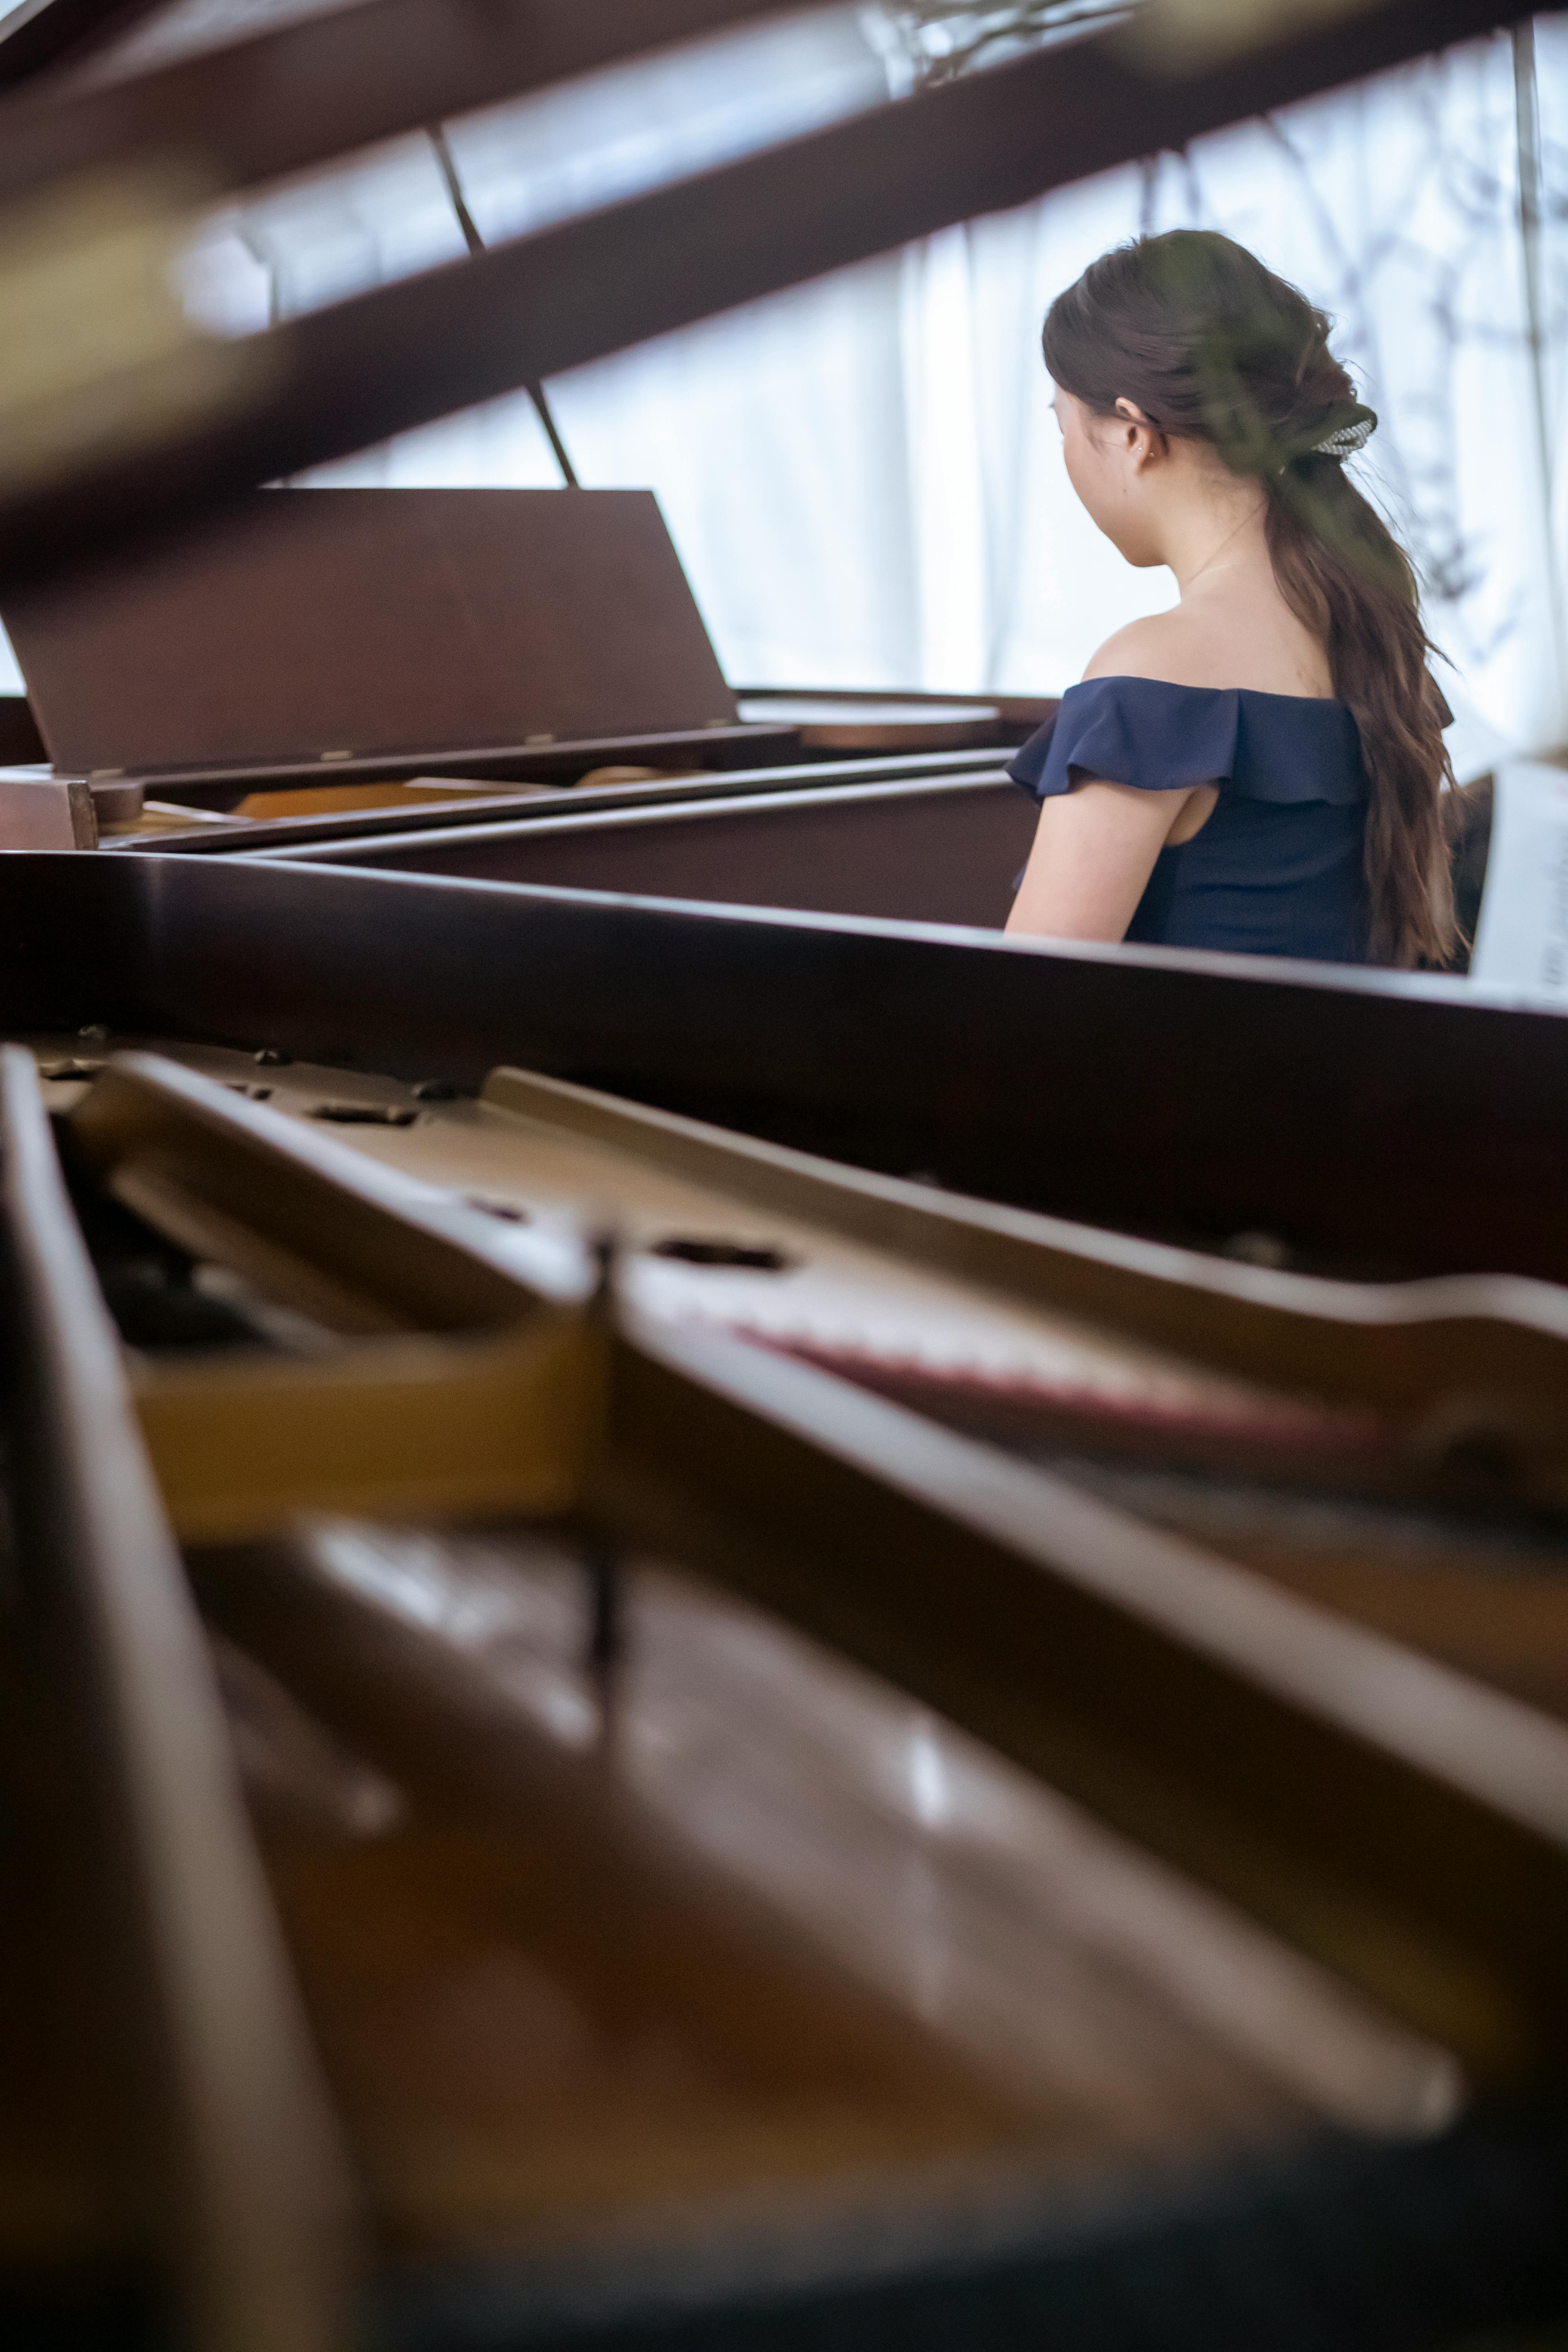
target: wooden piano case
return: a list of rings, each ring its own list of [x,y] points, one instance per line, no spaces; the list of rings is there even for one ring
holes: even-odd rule
[[[802,780],[787,793],[722,795],[624,811],[593,806],[531,814],[523,826],[502,815],[428,835],[405,832],[365,842],[331,842],[278,852],[301,862],[347,864],[377,871],[427,874],[741,905],[1002,929],[1032,842],[1037,813],[1028,796],[994,767],[986,772],[857,782],[820,778],[812,789]]]
[[[1568,1135],[1568,1028],[1557,1013],[1495,1005],[1460,981],[1138,949],[1058,948],[964,929],[521,884],[374,873],[268,859],[94,857],[5,861],[0,872],[5,982],[20,1026],[56,1032],[106,1020],[119,1033],[283,1046],[303,1056],[475,1087],[492,1066],[510,1061],[892,1174],[931,1177],[967,1192],[1211,1246],[1265,1244],[1304,1266],[1368,1271],[1518,1271],[1560,1279],[1568,1265],[1556,1197]]]
[[[100,845],[123,854],[240,855],[331,845],[351,850],[389,835],[416,840],[426,834],[485,824],[499,814],[522,821],[583,813],[584,784],[595,808],[605,812],[685,806],[704,802],[911,780],[935,782],[994,772],[995,751],[911,751],[809,761],[674,775],[615,764],[596,769],[575,782],[538,779],[525,786],[505,787],[468,777],[416,778],[373,806],[369,797],[382,788],[367,785],[363,803],[354,800],[355,785],[319,802],[289,793],[256,795],[250,814],[199,813],[156,802],[140,822],[103,835]]]
[[[35,2059],[7,2121],[12,2173],[44,2185],[7,2246],[43,2342],[175,2290],[202,2342],[329,2346],[349,2324],[386,2346],[946,2344],[1415,2346],[1561,2308],[1560,1961],[1568,1866],[1568,1735],[1560,1723],[1300,1601],[1118,1506],[797,1360],[594,1300],[594,1184],[559,1226],[495,1184],[550,1089],[465,1106],[460,1090],[542,1035],[611,1034],[587,975],[647,1016],[672,959],[768,934],[797,1001],[818,952],[931,951],[953,989],[989,959],[943,939],[235,861],[11,860],[4,1025],[37,1034],[81,1223],[61,1189],[32,1066],[5,1069],[17,1671],[60,1766],[39,1788],[35,1741],[12,1760],[30,1900],[11,1913],[12,2031]],[[1031,1281],[1066,1245],[873,1180],[860,1209],[900,1252],[1003,1249],[991,1280]],[[107,2044],[102,2116],[50,2095],[75,2044],[68,1997],[81,1983]],[[1447,1015],[1449,996],[1354,991],[1363,1035],[1384,1008]],[[1517,1075],[1554,1029],[1491,1016]],[[1215,1024],[1246,1028],[1232,974],[1203,971]],[[170,1041],[210,1073],[115,1055],[134,1039]],[[479,1150],[458,1184],[400,1149]],[[1101,959],[1103,1028],[1141,965]],[[1049,1005],[1053,960],[1001,951]],[[731,1023],[746,955],[710,971]],[[719,1022],[684,1040],[700,1071]],[[1250,1276],[1227,1268],[1232,1325]]]

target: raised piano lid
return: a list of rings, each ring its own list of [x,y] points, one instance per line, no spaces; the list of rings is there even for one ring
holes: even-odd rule
[[[652,492],[633,490],[342,489],[258,492],[205,530],[79,578],[7,594],[4,615],[40,728],[57,768],[153,780],[159,793],[230,784],[241,794],[276,772],[291,779],[510,764],[592,744],[591,765],[625,747],[678,739],[688,755],[742,724]],[[763,726],[750,737],[758,747],[792,730]]]

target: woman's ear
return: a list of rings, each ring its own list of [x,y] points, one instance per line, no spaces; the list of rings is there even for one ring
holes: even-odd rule
[[[1140,469],[1164,448],[1164,436],[1150,422],[1137,404],[1123,396],[1116,400],[1115,412],[1121,424],[1122,446],[1136,468]]]

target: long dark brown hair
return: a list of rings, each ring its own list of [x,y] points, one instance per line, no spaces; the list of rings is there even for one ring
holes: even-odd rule
[[[1243,247],[1215,232],[1178,231],[1135,241],[1104,255],[1051,305],[1042,334],[1046,365],[1055,383],[1096,414],[1113,416],[1118,397],[1131,401],[1162,436],[1209,442],[1234,473],[1258,478],[1267,494],[1266,539],[1279,588],[1294,614],[1325,645],[1334,692],[1355,717],[1370,785],[1363,858],[1372,959],[1394,964],[1446,964],[1458,941],[1440,792],[1452,772],[1440,731],[1447,712],[1427,666],[1433,650],[1421,621],[1413,564],[1378,513],[1347,477],[1342,461],[1376,423],[1329,348],[1330,320]]]

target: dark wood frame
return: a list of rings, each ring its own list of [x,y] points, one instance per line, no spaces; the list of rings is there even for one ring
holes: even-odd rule
[[[1560,1194],[1568,1152],[1568,1022],[1557,1012],[1500,1009],[1458,980],[1206,954],[1007,940],[981,931],[236,858],[67,856],[0,860],[0,1012],[12,1033],[107,1024],[120,1034],[193,1036],[472,1087],[497,1064],[514,1063],[891,1174],[930,1173],[963,1192],[1214,1245],[1242,1231],[1273,1231],[1315,1264],[1391,1271],[1568,1272]]]

